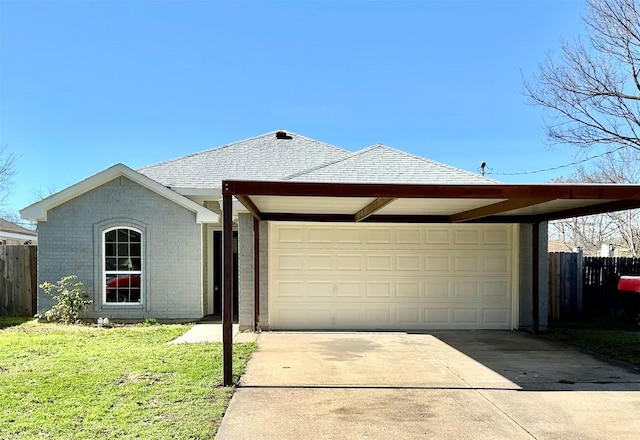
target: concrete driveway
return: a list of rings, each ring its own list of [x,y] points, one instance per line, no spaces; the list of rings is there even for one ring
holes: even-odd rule
[[[261,334],[258,339],[259,346],[249,363],[218,432],[216,439],[515,439],[640,439],[640,370],[609,362],[548,339],[520,332],[480,331],[452,331],[426,334],[382,333],[308,333],[278,332]]]

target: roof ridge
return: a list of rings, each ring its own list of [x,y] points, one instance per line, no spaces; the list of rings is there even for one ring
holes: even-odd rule
[[[324,163],[308,169],[290,175],[283,178],[283,180],[290,180],[301,176],[318,170],[327,167],[331,166],[357,156],[366,152],[383,144],[375,144],[375,145],[353,152],[342,158]]]
[[[397,149],[384,144],[378,143],[367,148],[372,149],[377,147],[381,147],[415,158],[428,163],[444,167],[450,169],[454,171],[465,173],[475,177],[479,177],[491,182],[500,183],[500,182],[494,179],[491,179],[484,176],[473,173],[473,172],[456,167],[440,162],[420,156],[416,154]]]
[[[242,142],[246,142],[252,140],[269,135],[270,134],[275,134],[278,130],[267,133],[251,137],[241,140],[226,144],[221,145],[197,152],[159,162],[139,168],[135,171],[139,171],[149,169],[155,167],[159,165],[163,165],[180,160],[198,155],[210,152],[214,150],[222,150]]]
[[[375,144],[352,153],[340,159],[328,162],[294,174],[285,177],[283,180],[291,180],[302,176],[339,163],[380,148],[396,152],[408,157],[412,157],[427,163],[445,168],[459,173],[463,173],[476,178],[480,178],[490,182],[499,183],[499,181],[475,174],[469,171],[439,162],[408,152],[391,147],[382,143],[375,143]]]
[[[266,133],[241,140],[200,151],[164,161],[159,162],[139,168],[136,171],[148,170],[160,165],[164,165],[181,160],[214,151],[220,151],[235,146],[235,145],[274,135],[278,132],[284,131],[288,134],[293,134],[298,137],[324,145],[342,151],[348,152],[350,151],[340,147],[302,135],[292,131],[278,129]]]

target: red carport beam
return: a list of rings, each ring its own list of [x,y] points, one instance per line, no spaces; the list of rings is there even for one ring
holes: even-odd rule
[[[222,316],[223,332],[223,386],[233,386],[232,364],[232,326],[233,308],[232,303],[233,279],[233,265],[232,242],[233,231],[232,216],[232,196],[224,193],[223,198],[223,302],[223,312]]]

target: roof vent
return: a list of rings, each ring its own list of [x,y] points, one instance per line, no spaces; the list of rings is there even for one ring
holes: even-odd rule
[[[292,139],[292,136],[288,135],[285,131],[277,131],[276,134],[276,138],[279,139]]]

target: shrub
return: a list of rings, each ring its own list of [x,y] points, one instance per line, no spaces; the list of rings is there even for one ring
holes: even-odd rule
[[[40,288],[47,294],[52,296],[56,303],[51,309],[35,315],[40,319],[68,324],[76,323],[80,321],[80,316],[89,306],[93,302],[86,293],[86,287],[84,283],[77,280],[77,276],[72,275],[61,278],[54,284],[47,282],[40,284]]]

